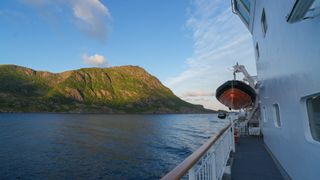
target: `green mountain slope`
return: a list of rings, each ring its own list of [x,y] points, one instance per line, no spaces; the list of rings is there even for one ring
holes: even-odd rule
[[[182,100],[176,96],[155,77],[151,75],[141,68],[136,66],[126,66],[107,68],[85,68],[77,70],[60,73],[53,73],[41,71],[36,71],[28,68],[12,65],[0,65],[0,112],[79,112],[102,113],[189,113],[212,112],[199,105],[193,105]]]

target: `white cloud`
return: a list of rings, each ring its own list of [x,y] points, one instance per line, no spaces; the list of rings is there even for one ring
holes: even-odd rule
[[[86,23],[92,23],[90,22],[95,20],[96,18],[94,14],[96,13],[98,14],[105,15],[110,18],[111,18],[110,12],[109,11],[107,7],[102,4],[99,0],[84,0],[80,1],[74,1],[73,6],[74,15],[78,18],[83,20],[84,21],[88,22]]]
[[[198,91],[188,91],[190,92],[185,92],[181,97],[185,98],[192,97],[201,97],[214,96],[214,93],[213,93],[209,91],[210,92]]]
[[[79,28],[84,32],[95,38],[100,39],[100,38],[105,39],[109,30],[108,28],[108,24],[112,18],[110,13],[107,7],[98,0],[72,0],[71,3],[74,17],[77,19],[76,23]]]
[[[200,104],[204,106],[205,108],[212,109],[216,109],[214,110],[220,109],[227,110],[227,108],[223,107],[217,107],[212,103],[215,98],[213,96],[211,96],[206,97],[187,97],[181,98],[184,100],[189,102],[193,104]]]
[[[41,16],[42,16],[50,22],[51,22],[53,18],[66,18],[68,14],[72,17],[74,23],[79,30],[92,37],[100,41],[105,41],[106,38],[110,29],[110,24],[112,17],[110,12],[107,6],[103,4],[100,0],[58,0],[54,1],[46,0],[20,0],[25,4],[37,9]],[[61,13],[66,13],[66,15],[61,16]]]
[[[101,55],[97,54],[90,56],[89,56],[86,54],[85,53],[82,57],[84,63],[88,65],[101,67],[105,67],[109,64],[108,63],[105,57]]]
[[[208,108],[218,109],[225,108],[212,96],[195,96],[185,97],[190,92],[208,92],[213,95],[217,87],[227,80],[233,78],[232,73],[229,69],[237,62],[245,65],[250,73],[255,74],[255,69],[253,47],[251,40],[251,36],[249,32],[237,16],[232,13],[229,1],[219,0],[214,1],[210,0],[194,0],[191,5],[186,26],[191,30],[194,43],[193,46],[193,55],[186,60],[187,68],[177,76],[168,78],[165,82],[166,85],[172,89],[179,97],[192,103],[201,104]]]

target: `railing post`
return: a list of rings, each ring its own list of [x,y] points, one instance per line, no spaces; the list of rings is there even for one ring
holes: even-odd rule
[[[216,165],[215,154],[213,151],[212,156],[212,161],[211,159],[212,163],[211,161],[212,167],[212,180],[216,180],[216,176],[217,178],[216,173]]]
[[[191,180],[196,180],[195,167],[194,165],[188,172],[188,179]]]
[[[229,118],[231,125],[231,134],[230,132],[231,136],[230,134],[231,138],[231,148],[234,153],[235,151],[235,144],[234,137],[235,139],[234,134],[234,129],[235,131],[234,122],[233,120],[230,116]]]

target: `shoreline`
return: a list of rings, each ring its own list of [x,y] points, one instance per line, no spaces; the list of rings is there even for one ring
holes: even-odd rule
[[[91,112],[0,112],[0,116],[2,114],[62,114],[79,115],[93,115],[97,114],[106,115],[191,115],[208,114],[216,114],[219,112],[212,112],[194,113],[107,113],[99,112],[95,113]]]

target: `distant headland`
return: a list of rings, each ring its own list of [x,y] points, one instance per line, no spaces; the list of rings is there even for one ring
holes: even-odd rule
[[[14,65],[0,65],[0,112],[42,112],[77,113],[179,113],[211,113],[215,111],[206,109],[200,105],[194,105],[184,101],[175,95],[170,89],[166,87],[155,77],[151,75],[141,67],[135,66],[122,66],[106,68],[86,68],[58,73],[52,73],[44,71],[36,71],[32,69]]]

